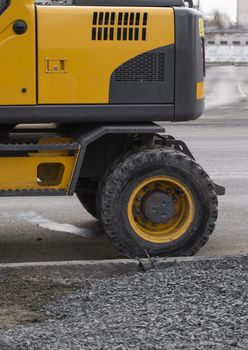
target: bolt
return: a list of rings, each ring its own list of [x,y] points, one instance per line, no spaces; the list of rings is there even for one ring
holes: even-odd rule
[[[148,192],[149,190],[148,186],[147,188],[146,186],[144,189],[144,192]]]
[[[141,201],[141,197],[139,195],[136,199],[137,201]]]
[[[160,184],[156,184],[155,187],[155,188],[159,190],[161,187],[161,185]]]

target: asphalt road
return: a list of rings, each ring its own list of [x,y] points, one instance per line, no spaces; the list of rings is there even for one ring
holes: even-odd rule
[[[186,142],[197,159],[216,182],[226,187],[227,194],[219,200],[220,215],[216,229],[208,244],[198,254],[207,256],[232,255],[248,252],[248,211],[247,207],[248,197],[248,67],[222,66],[208,67],[207,96],[207,107],[204,116],[199,120],[192,123],[174,124],[166,125],[167,133],[182,139]],[[115,250],[102,233],[99,224],[86,213],[76,198],[0,198],[0,262],[49,261],[92,259],[106,259],[119,257],[119,253]]]

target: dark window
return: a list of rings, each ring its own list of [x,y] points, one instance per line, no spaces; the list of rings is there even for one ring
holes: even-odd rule
[[[236,46],[238,46],[242,43],[239,41],[233,41],[233,45]]]
[[[208,43],[210,45],[215,45],[215,41],[209,40]]]
[[[223,45],[228,45],[228,41],[221,41],[220,44]]]
[[[0,15],[8,8],[10,4],[10,0],[0,0]]]
[[[248,41],[246,41],[246,45],[248,45]]]

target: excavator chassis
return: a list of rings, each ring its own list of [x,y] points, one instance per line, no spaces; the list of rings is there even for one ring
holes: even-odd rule
[[[19,125],[13,128],[5,128],[0,147],[0,196],[10,197],[27,196],[71,196],[75,194],[88,212],[101,222],[106,233],[120,251],[128,257],[191,255],[195,254],[208,239],[217,218],[217,195],[223,195],[225,191],[223,187],[216,185],[196,162],[192,154],[184,142],[163,134],[165,129],[156,123],[126,124],[70,124],[45,127]]]

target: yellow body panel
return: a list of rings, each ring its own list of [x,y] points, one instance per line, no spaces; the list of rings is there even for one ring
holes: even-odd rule
[[[51,155],[42,153],[42,158],[40,154],[36,156],[32,155],[31,157],[0,157],[0,166],[1,170],[0,175],[0,190],[42,190],[49,189],[64,190],[68,190],[71,180],[76,160],[76,156],[67,156],[67,157]],[[37,170],[39,165],[45,163],[60,163],[64,165],[64,173],[60,184],[56,186],[48,186],[40,185],[37,176]]]
[[[109,88],[111,75],[116,68],[128,60],[142,53],[164,46],[174,44],[174,13],[172,8],[143,8],[93,7],[64,6],[55,7],[37,6],[38,16],[38,87],[39,95],[38,100],[39,104],[86,104],[109,103]],[[119,40],[115,37],[111,40],[92,40],[93,15],[95,11],[104,13],[121,12],[129,13],[138,11],[142,16],[146,11],[148,15],[146,40]],[[114,25],[107,25],[117,30],[118,24],[116,20]],[[139,23],[140,31],[143,23]],[[102,24],[102,30],[106,27]]]
[[[196,92],[196,98],[197,100],[204,99],[205,97],[205,82],[199,82],[197,83]]]
[[[200,37],[204,37],[205,35],[204,22],[203,18],[199,18],[199,31]]]
[[[0,105],[15,105],[36,104],[36,65],[35,42],[35,14],[33,0],[11,0],[10,6],[8,8],[0,17],[0,94]],[[13,27],[16,20],[22,20],[26,22],[28,26],[26,33],[19,35],[14,32]]]

